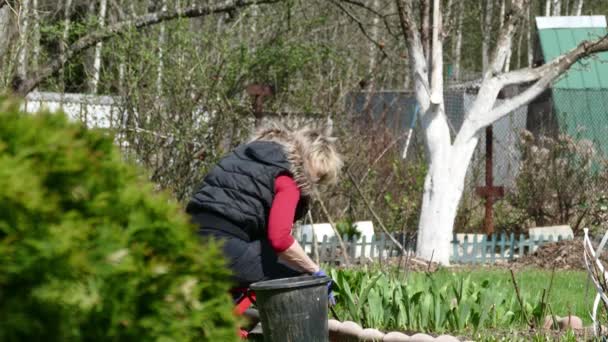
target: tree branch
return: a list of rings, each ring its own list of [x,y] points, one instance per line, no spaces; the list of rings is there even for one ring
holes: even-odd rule
[[[443,43],[441,38],[442,24],[441,10],[440,6],[441,0],[434,0],[433,5],[432,41],[431,62],[432,60],[431,81],[431,105],[440,105],[443,101]]]
[[[552,82],[569,69],[574,64],[579,60],[597,52],[608,51],[608,34],[594,41],[584,41],[571,51],[543,66],[532,70],[528,81],[535,76],[539,76],[539,79],[531,86],[523,92],[505,102],[491,111],[479,121],[479,130],[520,107],[530,102],[550,86]],[[518,75],[520,80],[525,80],[524,75]]]
[[[151,13],[136,17],[132,19],[120,22],[99,30],[87,34],[67,48],[63,57],[59,57],[54,59],[44,67],[39,70],[35,75],[24,80],[17,79],[13,83],[13,91],[17,94],[24,96],[35,88],[45,79],[61,69],[63,64],[82,51],[102,41],[125,32],[130,29],[140,29],[166,21],[173,20],[179,18],[192,18],[221,13],[227,13],[235,10],[253,5],[269,4],[281,2],[282,0],[231,0],[227,1],[223,1],[219,4],[207,5],[193,5],[185,8],[175,9]]]
[[[410,57],[409,62],[414,81],[416,98],[420,107],[422,113],[426,113],[430,104],[430,91],[428,79],[428,68],[426,59],[423,50],[420,35],[412,16],[412,5],[410,0],[396,0],[402,33],[408,48],[408,53]]]
[[[498,40],[491,61],[490,67],[486,74],[494,75],[501,72],[504,67],[509,50],[510,52],[513,37],[520,22],[523,17],[524,9],[525,6],[529,6],[529,0],[513,0],[511,4],[511,10],[506,14],[505,23],[500,32]]]
[[[362,22],[337,1],[335,0],[330,1],[335,5],[353,21],[355,22],[364,36],[371,42],[375,45],[382,54],[384,58],[390,59],[388,55],[384,49],[384,46],[371,37],[365,28]],[[344,2],[351,3],[354,1],[350,1],[340,0]],[[368,10],[378,13],[371,9]]]

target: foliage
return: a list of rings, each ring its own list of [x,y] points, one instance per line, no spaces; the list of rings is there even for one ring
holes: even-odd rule
[[[341,319],[357,321],[364,326],[390,330],[421,331],[439,333],[470,333],[474,335],[487,329],[503,329],[542,324],[545,315],[555,313],[546,310],[549,297],[545,290],[534,292],[522,292],[523,309],[518,300],[512,284],[507,279],[499,280],[494,276],[484,277],[480,274],[479,281],[473,279],[474,274],[467,275],[446,272],[417,274],[408,277],[406,282],[400,277],[386,272],[370,270],[334,270],[330,273],[338,288],[338,309]],[[566,310],[570,311],[570,307],[552,307],[552,310]],[[539,279],[539,273],[529,275],[534,279]]]
[[[587,140],[562,134],[554,138],[543,136],[535,139],[530,132],[524,131],[520,140],[519,147],[522,157],[522,163],[516,181],[516,187],[507,197],[509,204],[515,208],[520,210],[525,219],[532,221],[536,225],[570,224],[575,231],[582,226],[590,211],[590,207],[595,200],[594,194],[605,187],[594,168],[594,159],[595,151],[591,142]]]
[[[0,185],[3,189],[0,195],[0,317],[0,341],[52,341],[102,340],[131,341],[139,340],[220,341],[234,341],[236,328],[228,295],[229,277],[217,246],[200,246],[191,226],[179,206],[163,194],[154,193],[152,185],[138,176],[139,170],[123,162],[109,134],[70,123],[65,116],[45,112],[27,116],[18,110],[18,103],[0,98]]]
[[[401,155],[406,135],[397,135],[383,124],[381,120],[376,121],[370,118],[361,118],[354,123],[342,125],[338,133],[339,148],[345,158],[345,165],[340,183],[325,196],[332,201],[327,203],[328,211],[350,222],[373,218],[365,201],[361,196],[360,191],[388,229],[395,232],[411,232],[416,230],[421,206],[424,180],[427,168],[421,151],[412,147],[408,153],[409,157],[405,161]],[[317,220],[325,220],[324,215],[318,215]],[[358,182],[356,187],[349,175]],[[360,143],[366,141],[365,145]]]
[[[339,221],[336,224],[336,228],[339,233],[341,237],[346,236],[348,240],[357,240],[361,237],[361,233],[357,228],[357,226],[350,220],[347,219]]]

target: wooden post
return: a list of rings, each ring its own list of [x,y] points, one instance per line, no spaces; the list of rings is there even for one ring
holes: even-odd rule
[[[489,236],[494,232],[493,217],[493,205],[496,200],[504,196],[504,188],[501,186],[495,187],[493,183],[493,136],[492,127],[491,125],[486,128],[486,168],[485,177],[486,185],[483,187],[477,187],[477,193],[478,195],[485,198],[485,206],[484,229],[485,233]]]

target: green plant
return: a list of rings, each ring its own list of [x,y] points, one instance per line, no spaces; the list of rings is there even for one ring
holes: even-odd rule
[[[474,335],[487,329],[502,329],[516,327],[528,327],[528,317],[532,318],[535,326],[543,322],[550,292],[543,290],[538,297],[527,292],[522,298],[523,306],[519,303],[512,285],[507,279],[474,281],[471,277],[444,272],[412,275],[407,282],[385,272],[366,269],[360,270],[334,270],[330,272],[337,286],[338,306],[341,318],[355,321],[366,327],[440,333],[446,332],[459,333],[466,332]]]
[[[154,192],[152,185],[139,175],[140,171],[122,161],[110,135],[103,131],[89,130],[80,125],[69,123],[64,115],[45,113],[26,115],[18,110],[19,103],[0,98],[0,256],[0,341],[61,341],[100,340],[133,341],[137,340],[228,341],[236,340],[236,328],[228,293],[229,275],[224,266],[219,249],[214,245],[200,246],[193,229],[179,206],[165,195]]]
[[[361,233],[357,228],[355,224],[349,219],[345,219],[336,223],[336,228],[342,237],[346,236],[348,240],[356,240],[360,238],[361,234]]]

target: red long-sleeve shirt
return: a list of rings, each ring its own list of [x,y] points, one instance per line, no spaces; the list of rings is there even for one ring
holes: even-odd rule
[[[275,252],[280,253],[289,248],[295,241],[291,235],[291,231],[295,215],[296,209],[300,196],[300,190],[294,180],[290,176],[284,175],[280,175],[275,180],[275,194],[270,211],[268,223],[268,239]]]

